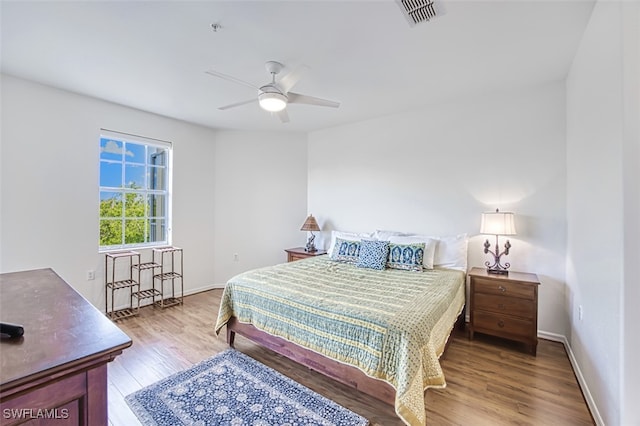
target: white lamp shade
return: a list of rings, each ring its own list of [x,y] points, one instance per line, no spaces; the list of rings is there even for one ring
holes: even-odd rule
[[[487,212],[482,214],[482,217],[480,233],[494,235],[516,235],[515,220],[515,215],[511,212],[501,212],[497,211],[495,212]]]
[[[268,93],[261,93],[259,96],[259,105],[264,109],[271,112],[278,112],[282,110],[286,107],[287,103],[287,97],[280,93],[270,92],[272,93],[266,92]]]

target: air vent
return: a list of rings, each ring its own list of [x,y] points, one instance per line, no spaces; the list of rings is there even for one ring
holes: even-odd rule
[[[413,26],[421,22],[426,22],[434,18],[443,14],[443,10],[442,5],[434,0],[396,0],[402,10],[410,25]]]

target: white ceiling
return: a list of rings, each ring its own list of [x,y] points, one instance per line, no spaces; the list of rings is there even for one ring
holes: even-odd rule
[[[446,14],[411,28],[395,0],[377,1],[131,1],[39,2],[2,0],[1,7],[1,72],[113,102],[211,127],[232,129],[309,131],[403,111],[461,96],[561,79],[566,75],[593,6],[592,0],[555,1],[551,0],[445,1]],[[311,69],[295,87],[293,91],[342,102],[338,109],[299,105],[288,106],[291,123],[284,124],[254,103],[221,112],[218,107],[257,96],[253,89],[204,74],[210,68],[259,86],[270,81],[263,63],[274,59],[286,65],[284,73],[303,63]],[[218,23],[222,28],[214,33],[210,24]]]

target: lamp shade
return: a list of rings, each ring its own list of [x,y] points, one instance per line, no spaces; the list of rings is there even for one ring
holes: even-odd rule
[[[480,233],[494,235],[516,235],[515,220],[515,215],[511,212],[499,212],[497,208],[495,212],[487,212],[482,214],[482,217]]]
[[[312,215],[309,215],[306,219],[300,230],[303,231],[320,231],[320,229],[316,220]]]

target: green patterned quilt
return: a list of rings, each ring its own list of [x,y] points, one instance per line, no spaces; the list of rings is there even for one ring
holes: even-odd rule
[[[462,271],[439,269],[416,272],[391,269],[379,270],[360,268],[350,264],[331,261],[327,255],[253,270],[236,276],[227,283],[222,299],[215,329],[217,334],[233,315],[242,323],[250,323],[259,329],[360,369],[368,375],[386,381],[396,389],[395,409],[400,418],[409,425],[424,425],[426,421],[424,405],[424,390],[429,387],[444,387],[446,382],[438,360],[443,351],[450,332],[464,304],[465,292],[465,275]]]

